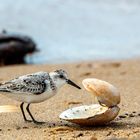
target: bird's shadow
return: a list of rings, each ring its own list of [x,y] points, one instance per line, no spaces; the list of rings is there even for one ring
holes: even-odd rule
[[[19,130],[24,129],[36,129],[36,128],[40,129],[44,128],[42,129],[55,128],[63,128],[63,130],[70,128],[71,129],[78,131],[94,131],[92,130],[96,131],[100,130],[101,131],[106,129],[107,130],[111,129],[112,128],[114,130],[126,130],[136,127],[140,127],[140,123],[137,123],[137,124],[134,122],[128,121],[130,120],[125,121],[119,120],[121,121],[117,121],[113,120],[115,121],[109,123],[105,125],[95,126],[82,126],[75,124],[65,121],[63,121],[59,120],[61,121],[57,121],[51,122],[53,121],[48,121],[43,124],[36,124],[32,122],[33,123],[22,122],[24,121],[18,122],[20,123],[11,122],[11,125],[10,122],[7,124],[3,124],[1,123],[0,127],[1,127],[0,129],[5,130],[9,129],[8,130],[8,131],[13,129]]]
[[[138,124],[136,125],[135,123],[125,122],[120,121],[120,122],[117,121],[116,123],[115,121],[110,123],[109,123],[105,125],[95,126],[82,126],[75,124],[67,122],[59,123],[61,122],[46,122],[45,124],[41,125],[32,124],[32,125],[30,124],[29,128],[44,128],[42,129],[49,128],[64,128],[62,129],[72,128],[73,130],[82,131],[92,131],[101,130],[99,131],[105,130],[105,128],[109,130],[111,127],[114,130],[128,130],[128,129],[136,127],[140,127],[140,124]],[[129,125],[129,128],[128,127]]]

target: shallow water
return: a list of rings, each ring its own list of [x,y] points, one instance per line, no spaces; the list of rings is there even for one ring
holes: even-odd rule
[[[136,0],[94,0],[29,0],[1,0],[0,9],[0,29],[6,29],[11,32],[23,33],[32,36],[37,43],[41,51],[31,57],[27,57],[27,61],[35,63],[60,63],[85,60],[106,59],[120,59],[131,58],[140,56],[140,1]]]

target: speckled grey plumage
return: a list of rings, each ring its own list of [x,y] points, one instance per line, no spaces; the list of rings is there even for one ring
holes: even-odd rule
[[[0,91],[3,92],[8,92],[21,93],[36,94],[40,94],[44,92],[47,88],[47,83],[46,85],[45,80],[50,80],[51,79],[49,75],[49,73],[45,72],[36,72],[38,73],[30,74],[18,77],[14,79],[4,83],[0,85]],[[49,83],[51,81],[47,82]]]

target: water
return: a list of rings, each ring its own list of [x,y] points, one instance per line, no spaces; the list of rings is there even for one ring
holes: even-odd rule
[[[6,29],[10,32],[23,33],[32,36],[37,43],[41,51],[31,57],[27,57],[27,61],[33,61],[33,63],[62,63],[69,62],[86,60],[105,59],[123,59],[136,57],[140,56],[140,0],[74,0],[14,0],[0,0],[0,29]]]

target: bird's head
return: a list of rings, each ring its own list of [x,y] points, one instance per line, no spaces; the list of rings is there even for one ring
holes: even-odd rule
[[[56,87],[60,87],[64,85],[64,84],[68,84],[75,87],[79,89],[81,89],[78,85],[71,81],[68,77],[67,72],[61,69],[59,70],[55,70],[57,71],[51,72],[49,73],[53,81],[56,85]]]

